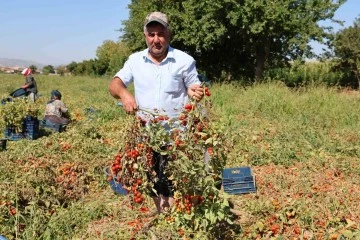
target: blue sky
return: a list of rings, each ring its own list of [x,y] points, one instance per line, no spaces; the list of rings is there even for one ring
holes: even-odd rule
[[[0,58],[14,58],[35,61],[46,65],[50,64],[52,65],[67,64],[73,61],[79,62],[88,59],[95,58],[96,54],[96,49],[106,40],[118,40],[120,33],[117,29],[121,28],[121,21],[127,19],[129,15],[127,7],[131,0],[64,0],[60,1],[42,0],[3,0],[1,4],[0,13],[0,27],[1,31],[0,44]],[[360,16],[360,0],[348,0],[337,12],[335,16],[337,19],[345,21],[344,27],[351,26],[355,18]],[[335,25],[335,31],[343,27]]]
[[[1,31],[0,44],[0,58],[14,58],[34,61],[48,65],[69,64],[72,60],[77,62],[95,57],[97,47],[101,45],[104,40],[117,40],[121,33],[117,31],[121,26],[121,21],[128,18],[128,11],[127,6],[131,0],[64,0],[60,1],[44,0],[2,0],[0,6],[0,27]]]

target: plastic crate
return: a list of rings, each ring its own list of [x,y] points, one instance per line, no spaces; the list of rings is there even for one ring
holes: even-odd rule
[[[37,139],[39,137],[40,133],[39,124],[39,120],[37,119],[33,119],[31,120],[26,120],[25,122],[25,126],[24,133],[26,138],[32,140]]]
[[[21,140],[25,138],[25,135],[22,133],[16,133],[14,132],[12,133],[7,137],[9,141],[16,141]]]
[[[6,127],[4,133],[4,135],[7,139],[14,131],[15,133],[15,129],[12,127]]]
[[[14,127],[6,127],[4,132],[5,138],[6,138],[10,141],[15,141],[20,140],[25,138],[25,134],[24,136],[23,132],[16,132]]]
[[[11,126],[6,127],[4,134],[6,138],[11,141],[15,141],[20,140],[26,138],[30,140],[33,140],[38,138],[40,134],[39,127],[39,121],[36,117],[28,116],[23,120],[22,127],[22,131],[20,132],[16,132],[15,127]]]
[[[222,176],[223,174],[222,184],[225,192],[229,194],[243,194],[247,193],[256,192],[256,187],[255,178],[252,174],[250,167],[240,167],[236,168],[224,168]]]

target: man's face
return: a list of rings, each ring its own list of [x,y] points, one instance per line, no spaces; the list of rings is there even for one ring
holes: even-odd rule
[[[160,24],[158,23],[150,23],[146,28],[145,35],[146,43],[149,49],[150,54],[156,58],[163,57],[165,57],[167,53],[168,48],[170,39],[170,35],[169,30]]]

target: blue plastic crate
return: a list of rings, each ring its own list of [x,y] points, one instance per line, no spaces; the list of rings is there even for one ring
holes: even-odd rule
[[[224,191],[230,194],[241,194],[245,193],[256,192],[255,182],[255,178],[252,176],[250,177],[244,177],[236,178],[229,180],[223,181],[223,183]]]
[[[24,134],[22,133],[24,132],[16,132],[15,127],[10,127],[12,126],[5,128],[5,133],[4,131],[5,138],[6,138],[10,141],[15,141],[20,140],[25,138]]]
[[[237,167],[235,168],[227,168],[223,169],[223,178],[229,179],[232,178],[237,177],[241,177],[252,176],[252,173],[250,167]]]
[[[16,132],[15,127],[10,126],[6,128],[4,134],[6,138],[11,141],[15,141],[20,140],[26,138],[32,140],[36,139],[38,138],[40,134],[39,127],[39,121],[34,117],[28,116],[23,120],[21,132]]]
[[[7,137],[9,141],[16,141],[21,140],[25,138],[25,135],[22,133],[14,133],[16,132],[12,133]]]
[[[34,140],[38,138],[40,134],[39,124],[40,126],[39,120],[35,117],[31,116],[27,116],[24,121],[23,126],[23,130],[24,134],[27,139]]]
[[[29,139],[33,140],[38,138],[40,134],[39,135],[40,131],[39,126],[39,122],[36,118],[35,120],[27,120],[25,124],[25,128],[24,133],[27,139]]]
[[[7,139],[11,134],[13,132],[15,131],[11,128],[9,127],[6,127],[4,133],[4,135]]]
[[[26,123],[30,123],[36,121],[38,121],[38,118],[36,116],[32,116],[28,115],[29,116],[26,116],[24,120]]]
[[[34,140],[38,138],[39,136],[39,132],[37,131],[35,132],[27,132],[25,133],[25,137],[30,140]]]
[[[252,174],[250,167],[240,167],[236,168],[225,168],[223,171],[223,175],[222,184],[225,192],[229,194],[243,194],[247,193],[256,192],[256,187],[255,178]]]

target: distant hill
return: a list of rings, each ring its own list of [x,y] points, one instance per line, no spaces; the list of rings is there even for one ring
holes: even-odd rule
[[[34,65],[38,68],[42,68],[46,65],[36,62],[27,60],[19,59],[1,58],[0,59],[0,66],[3,67],[29,67],[30,65]]]

